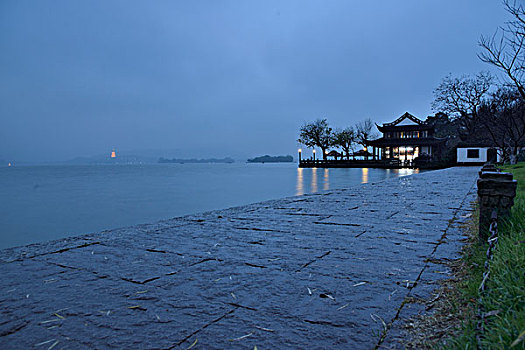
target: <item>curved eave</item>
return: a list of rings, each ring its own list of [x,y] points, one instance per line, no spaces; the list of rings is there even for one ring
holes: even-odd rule
[[[387,132],[396,131],[419,131],[432,130],[434,126],[428,125],[405,125],[387,126],[385,125],[381,126],[377,125],[378,130],[383,133]]]
[[[384,126],[386,127],[391,126],[395,126],[402,122],[403,120],[408,119],[419,125],[423,125],[425,122],[416,117],[408,112],[405,112],[405,113],[394,121],[390,123],[385,123]]]

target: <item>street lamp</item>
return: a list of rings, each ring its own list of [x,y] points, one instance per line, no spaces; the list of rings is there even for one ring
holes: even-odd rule
[[[315,162],[316,158],[316,152],[314,148],[313,150],[313,159]]]
[[[302,151],[300,147],[298,150],[299,163],[300,163],[302,159],[301,154],[302,156]]]

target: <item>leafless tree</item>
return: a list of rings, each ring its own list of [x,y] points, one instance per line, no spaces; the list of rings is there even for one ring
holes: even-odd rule
[[[374,129],[375,126],[373,122],[370,118],[369,118],[357,123],[355,127],[356,137],[356,142],[366,148],[366,142],[374,139],[378,137],[378,135]]]
[[[434,100],[432,103],[432,107],[435,111],[447,113],[452,119],[459,119],[460,131],[459,129],[460,136],[464,137],[472,134],[479,125],[477,116],[478,108],[483,102],[487,93],[492,85],[493,77],[487,72],[480,72],[474,77],[464,75],[458,78],[451,75],[446,76],[434,91]]]
[[[327,119],[319,119],[311,123],[305,123],[300,129],[300,134],[298,142],[308,147],[319,147],[322,151],[323,157],[326,161],[326,152],[328,148],[332,146],[334,142],[334,136],[331,128],[328,124]]]
[[[502,71],[519,93],[522,99],[525,99],[524,77],[525,71],[525,11],[523,5],[516,1],[504,0],[504,4],[506,11],[510,14],[512,18],[502,26],[498,28],[494,34],[490,37],[481,36],[479,43],[483,51],[478,56],[482,61],[490,64]]]
[[[340,146],[345,154],[347,159],[351,158],[350,157],[350,151],[352,150],[353,146],[356,142],[357,138],[356,137],[356,133],[353,127],[348,127],[342,130],[336,130],[334,140],[334,146]]]
[[[510,164],[515,164],[518,151],[525,140],[525,102],[516,88],[512,89],[507,87],[502,87],[492,95],[491,100],[480,107],[480,120],[486,128],[487,133],[489,134],[493,142],[503,153],[504,160],[510,160]]]

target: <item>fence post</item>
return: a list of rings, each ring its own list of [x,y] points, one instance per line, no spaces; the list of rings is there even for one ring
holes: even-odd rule
[[[514,198],[516,193],[517,181],[513,179],[513,175],[510,173],[500,172],[491,164],[483,167],[479,173],[479,179],[477,180],[478,194],[478,198],[480,210],[479,217],[479,237],[485,241],[488,237],[489,228],[491,220],[492,210],[496,209],[498,219],[502,218],[509,214],[512,206],[514,202]]]

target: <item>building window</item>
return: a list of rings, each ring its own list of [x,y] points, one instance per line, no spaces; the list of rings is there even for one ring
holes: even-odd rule
[[[479,158],[479,149],[467,149],[467,158]]]

